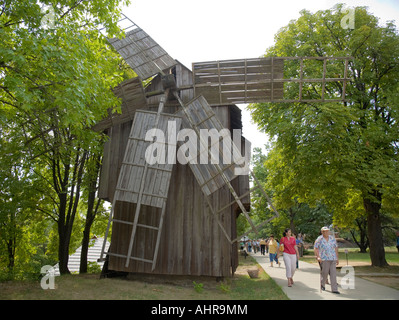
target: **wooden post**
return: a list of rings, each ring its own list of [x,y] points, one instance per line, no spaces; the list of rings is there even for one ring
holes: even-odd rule
[[[321,94],[322,102],[326,101],[325,100],[325,91],[326,79],[326,75],[327,69],[326,71],[327,62],[327,58],[325,58],[323,62],[323,70],[322,87],[322,96]]]
[[[300,59],[300,74],[299,91],[299,101],[302,101],[302,97],[303,83],[303,59]]]

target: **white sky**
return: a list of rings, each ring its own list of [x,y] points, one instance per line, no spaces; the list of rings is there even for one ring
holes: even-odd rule
[[[337,3],[344,3],[348,6],[368,6],[371,13],[380,18],[380,22],[384,23],[389,20],[396,20],[396,25],[399,26],[399,0],[283,0],[277,1],[259,0],[136,0],[131,0],[131,5],[122,12],[144,30],[174,58],[190,69],[193,62],[246,58],[255,58],[264,54],[267,48],[274,44],[274,36],[280,28],[286,26],[290,20],[299,18],[301,9],[306,9],[312,12],[331,8]],[[263,147],[267,140],[267,135],[258,131],[249,114],[246,110],[246,105],[238,105],[242,109],[243,125],[243,134],[252,143],[252,147]]]

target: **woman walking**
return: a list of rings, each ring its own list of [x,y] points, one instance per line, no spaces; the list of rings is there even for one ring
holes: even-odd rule
[[[324,227],[321,229],[322,235],[317,238],[314,245],[314,251],[317,259],[321,265],[321,290],[325,291],[325,286],[328,274],[330,274],[332,292],[339,295],[336,273],[336,267],[339,263],[338,256],[338,247],[335,238],[329,234],[330,229],[328,227]]]
[[[293,278],[296,268],[296,263],[297,257],[299,260],[299,254],[297,246],[295,237],[293,237],[291,233],[291,229],[287,228],[283,233],[283,237],[280,241],[280,247],[283,246],[283,258],[286,268],[286,276],[288,280],[288,287],[292,287],[293,282],[294,284]],[[281,249],[278,252],[277,257],[278,259]]]
[[[280,263],[277,258],[278,244],[273,235],[271,235],[269,241],[267,242],[269,249],[269,257],[271,265],[269,266],[273,267],[273,261],[277,261],[276,262],[280,267]]]

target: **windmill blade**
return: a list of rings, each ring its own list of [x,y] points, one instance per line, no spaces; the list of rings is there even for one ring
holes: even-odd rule
[[[147,106],[147,102],[143,86],[141,81],[138,77],[126,80],[119,84],[113,91],[116,96],[122,100],[121,109],[121,113],[112,112],[111,110],[108,111],[109,115],[104,119],[99,122],[91,128],[95,131],[102,131],[107,129],[115,125],[121,124],[134,119],[134,116],[137,109],[145,108]]]
[[[272,84],[272,80],[282,79],[284,62],[282,59],[262,58],[256,59],[228,60],[223,61],[203,62],[193,64],[193,79],[195,95],[203,95],[210,105],[215,105],[232,104],[267,101],[272,98],[280,100],[283,96],[283,83],[281,82]]]
[[[347,76],[348,62],[352,57],[268,57],[264,58],[217,61],[193,63],[193,83],[195,96],[203,95],[210,105],[218,105],[265,102],[334,102],[345,101],[345,93],[346,83],[350,80]],[[318,99],[310,99],[305,97],[303,93],[304,84],[311,84],[320,87],[320,95]],[[297,71],[296,78],[284,78],[284,67],[294,65]],[[333,82],[341,83],[342,89],[338,92],[327,94],[326,85]],[[312,63],[319,63],[323,71],[318,75],[311,78],[307,77],[312,67]],[[289,88],[297,91],[295,99],[284,99],[284,94]]]
[[[202,190],[206,197],[208,204],[216,218],[220,227],[227,238],[231,241],[230,237],[219,221],[218,214],[209,200],[209,196],[217,190],[226,185],[234,199],[233,203],[237,204],[251,226],[253,231],[258,232],[240,198],[232,186],[230,181],[236,177],[235,170],[235,166],[242,162],[245,167],[245,161],[242,161],[241,153],[231,139],[230,131],[224,128],[203,96],[199,96],[191,101],[186,105],[182,102],[177,92],[173,92],[176,98],[182,106],[181,115],[183,119],[183,126],[193,129],[197,137],[200,141],[200,149],[192,148],[196,151],[188,160],[190,167]],[[217,148],[208,145],[208,136],[204,137],[200,132],[205,129],[208,132],[213,129],[217,139],[211,139],[211,143]],[[210,157],[211,163],[202,163],[201,159],[208,161]],[[225,159],[226,153],[234,159]],[[221,146],[221,143],[229,147]]]
[[[151,150],[163,150],[165,152],[169,151],[162,146],[166,143],[161,141],[152,142],[146,139],[147,132],[152,129],[157,129],[163,132],[168,132],[168,122],[173,121],[176,125],[176,131],[180,128],[181,119],[175,116],[164,114],[159,115],[159,122],[157,125],[157,113],[141,110],[135,113],[135,115],[121,168],[115,193],[114,200],[129,202],[134,203],[138,203],[141,195],[141,204],[161,208],[167,198],[173,165],[167,161],[160,161],[153,164],[148,163],[147,154],[152,153]],[[170,154],[158,154],[159,158],[164,157],[168,158]],[[141,191],[141,182],[143,182],[143,187]]]
[[[186,104],[182,102],[178,94],[174,92],[176,98],[182,106],[182,110],[176,113],[182,117],[182,127],[193,129],[199,139],[201,147],[194,154],[189,156],[188,162],[191,169],[205,196],[209,207],[216,219],[219,226],[228,240],[232,243],[240,240],[241,236],[232,240],[220,221],[219,214],[233,205],[237,205],[249,223],[252,229],[245,234],[252,231],[257,232],[258,228],[264,224],[279,216],[278,212],[273,205],[270,199],[257,179],[250,169],[246,168],[247,164],[242,156],[240,151],[232,140],[230,135],[230,131],[224,128],[203,96],[198,97]],[[259,190],[264,195],[273,211],[274,215],[267,220],[256,226],[250,217],[248,212],[241,200],[255,190]],[[254,186],[246,193],[239,196],[231,184],[231,181],[239,175],[237,174],[251,174],[254,181]],[[216,191],[226,184],[234,200],[230,203],[220,208],[215,208],[210,200],[209,196]],[[216,139],[211,139],[211,146],[208,145],[208,136],[205,137],[200,134],[202,130],[208,131],[213,129]],[[207,160],[211,159],[211,163],[201,163],[201,159],[202,154],[206,155]],[[231,156],[226,159],[226,152]],[[212,150],[215,146],[216,152]],[[241,169],[239,173],[235,170]]]
[[[228,182],[237,177],[235,173],[236,166],[243,167],[244,163],[241,153],[232,141],[230,130],[224,128],[211,108],[203,96],[199,96],[188,103],[177,114],[182,117],[182,127],[194,130],[199,141],[199,147],[188,145],[189,152],[189,157],[186,159],[204,194],[208,196],[224,186]],[[211,143],[207,143],[210,137]],[[185,144],[190,144],[190,140]],[[191,153],[192,149],[196,151]]]
[[[108,39],[109,43],[113,46],[140,78],[144,80],[163,71],[172,67],[177,64],[175,60],[144,31],[140,28],[132,21],[125,16],[125,18],[132,24],[124,30],[130,30],[125,33],[125,37],[121,39],[117,38]]]

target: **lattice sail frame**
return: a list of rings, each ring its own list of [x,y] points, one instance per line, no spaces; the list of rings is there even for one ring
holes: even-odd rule
[[[167,152],[168,148],[159,147],[160,141],[152,142],[146,139],[146,133],[155,127],[163,132],[171,133],[167,131],[169,121],[173,121],[176,125],[177,131],[180,127],[182,119],[178,117],[167,114],[161,114],[159,120],[159,125],[155,125],[157,114],[149,111],[139,110],[135,115],[128,141],[123,162],[120,171],[120,176],[116,187],[115,200],[134,203],[138,203],[140,194],[140,187],[142,180],[144,184],[142,195],[141,204],[161,208],[166,201],[173,167],[173,163],[163,162],[162,161],[152,164],[147,164],[146,151],[151,152],[151,148],[156,148]],[[171,149],[175,149],[177,145],[168,145]],[[147,174],[145,178],[144,174],[144,170],[147,165]],[[159,157],[169,157],[166,154]],[[174,140],[168,138],[169,143]]]
[[[232,140],[230,134],[223,134],[223,127],[207,101],[203,96],[199,96],[188,103],[184,104],[177,93],[173,92],[175,97],[179,102],[182,107],[182,111],[177,114],[181,115],[185,115],[182,127],[187,126],[193,129],[208,154],[208,159],[215,159],[215,163],[200,164],[196,161],[195,163],[189,163],[193,173],[203,192],[207,201],[208,205],[214,216],[219,226],[229,242],[233,243],[238,241],[244,236],[252,231],[257,233],[257,229],[263,225],[280,216],[271,200],[249,167],[244,168],[247,164],[241,154],[237,147]],[[250,194],[256,190],[260,190],[265,197],[273,211],[273,216],[256,226],[254,224],[250,216],[241,199]],[[233,239],[232,239],[221,223],[219,217],[219,213],[236,204],[239,208],[251,226],[251,230]],[[220,132],[218,144],[228,144],[231,148],[232,158],[232,163],[219,163],[223,158],[223,147],[219,147],[219,151],[216,157],[212,150],[212,146],[208,147],[208,141],[202,141],[201,130],[210,128],[215,129]],[[254,186],[244,195],[238,196],[236,192],[231,184],[231,180],[237,177],[233,165],[245,170],[253,177]],[[226,184],[234,200],[221,208],[215,208],[210,199],[210,195]],[[201,157],[201,147],[196,154],[191,159],[197,159]]]
[[[351,80],[348,76],[348,62],[353,58],[349,57],[266,57],[264,58],[229,60],[192,63],[194,96],[203,95],[210,105],[218,105],[265,102],[284,102],[288,103],[301,102],[340,102],[345,101],[347,82]],[[319,99],[311,99],[304,97],[304,91],[306,84],[319,85],[321,93]],[[327,97],[327,83],[342,83],[342,89],[332,97]],[[292,63],[297,63],[296,70],[297,78],[284,78],[284,70]],[[288,85],[293,86],[297,84],[295,99],[283,97]],[[322,63],[322,73],[315,76],[311,70],[313,68],[312,63],[318,63]],[[334,65],[335,62],[343,62],[342,65]]]
[[[126,32],[124,38],[113,38],[108,40],[109,42],[118,52],[141,79],[146,79],[172,67],[178,63],[143,30],[131,21],[132,24],[129,28],[130,30]]]

